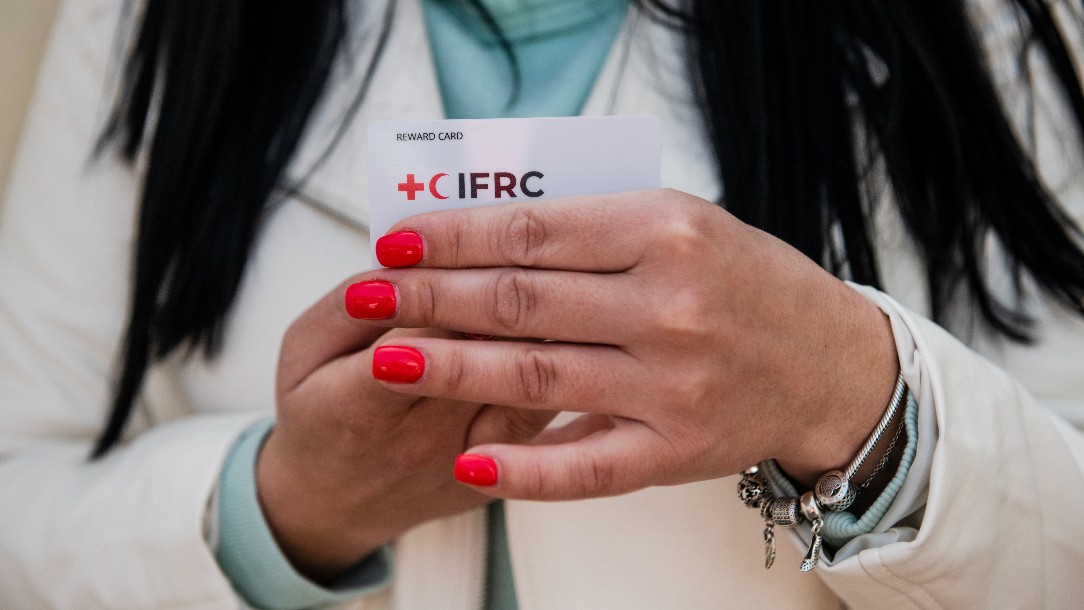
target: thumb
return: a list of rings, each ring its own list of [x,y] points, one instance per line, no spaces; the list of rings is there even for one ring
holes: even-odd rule
[[[552,501],[581,499],[616,495],[641,489],[657,482],[662,471],[660,437],[642,423],[623,421],[615,427],[603,429],[572,442],[530,446],[498,444],[477,446],[456,459],[455,478],[486,495],[503,498]]]

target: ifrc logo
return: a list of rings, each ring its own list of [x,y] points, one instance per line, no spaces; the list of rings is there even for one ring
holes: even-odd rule
[[[458,192],[458,199],[471,199],[486,198],[499,199],[503,197],[514,198],[518,197],[517,191],[524,196],[534,198],[540,197],[544,194],[540,182],[544,174],[538,171],[528,171],[519,176],[511,172],[474,172],[457,174]],[[415,201],[418,194],[427,192],[433,197],[440,200],[448,199],[449,195],[441,183],[444,178],[449,177],[448,173],[438,173],[427,179],[418,180],[413,173],[407,173],[405,181],[398,184],[398,191],[405,193],[408,201]]]
[[[406,175],[406,182],[398,184],[398,190],[407,194],[407,199],[412,201],[415,200],[416,193],[425,188],[424,182],[416,182],[414,174],[411,173]]]

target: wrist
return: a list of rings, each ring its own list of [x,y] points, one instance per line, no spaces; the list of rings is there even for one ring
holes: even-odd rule
[[[844,288],[839,311],[850,311],[855,313],[831,331],[834,337],[847,337],[833,366],[808,384],[822,389],[808,405],[799,423],[791,428],[789,438],[775,458],[780,467],[801,487],[809,488],[826,472],[845,468],[861,450],[891,401],[899,370],[899,364],[889,318],[878,308],[850,288]],[[866,461],[855,476],[864,480],[877,464]],[[886,446],[892,436],[884,440],[883,436],[875,451]],[[896,421],[888,431],[889,435],[895,432]]]
[[[282,434],[273,428],[256,459],[256,482],[261,510],[279,548],[297,571],[315,582],[329,582],[394,537],[393,533],[383,534],[372,527],[372,523],[358,517],[364,514],[361,501],[351,501],[349,488],[329,480],[326,474],[330,469],[327,464],[317,467],[316,460],[305,460],[288,451]]]

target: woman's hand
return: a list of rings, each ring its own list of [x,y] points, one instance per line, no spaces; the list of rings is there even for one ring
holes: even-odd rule
[[[455,456],[476,443],[517,443],[531,439],[554,417],[550,412],[480,405],[464,401],[406,395],[390,391],[372,379],[373,348],[383,343],[426,339],[453,342],[451,333],[431,330],[391,330],[349,317],[345,304],[348,281],[310,308],[288,329],[282,344],[277,383],[277,423],[259,454],[257,480],[261,505],[280,547],[300,571],[317,581],[330,578],[411,527],[429,520],[458,513],[492,500],[455,482],[451,469]]]
[[[848,463],[875,426],[890,397],[898,366],[888,320],[876,307],[788,245],[742,223],[712,203],[676,191],[658,190],[438,212],[411,217],[397,224],[377,248],[385,264],[415,266],[367,273],[369,289],[389,291],[394,302],[373,322],[398,327],[441,327],[471,333],[552,339],[547,343],[455,341],[433,337],[396,337],[407,362],[421,360],[425,371],[417,380],[384,376],[387,389],[408,395],[536,409],[578,411],[586,414],[565,428],[543,432],[530,446],[475,444],[457,465],[457,477],[494,496],[552,500],[612,495],[654,485],[670,485],[725,476],[772,456],[796,478],[810,481],[822,472]]]

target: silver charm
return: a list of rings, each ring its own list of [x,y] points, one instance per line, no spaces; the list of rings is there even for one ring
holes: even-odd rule
[[[824,525],[823,519],[818,517],[812,522],[812,540],[809,548],[801,564],[801,572],[808,572],[816,568],[818,564],[821,552],[822,540],[820,533]]]
[[[819,478],[815,487],[815,493],[817,501],[828,510],[839,511],[844,510],[853,504],[857,494],[844,472],[838,470],[834,470],[826,473]]]
[[[764,530],[765,568],[769,569],[774,563],[776,555],[776,542],[774,534],[775,522],[772,517],[770,506],[774,497],[770,484],[764,475],[760,474],[758,466],[754,466],[742,472],[743,476],[738,485],[739,498],[748,508],[757,508],[764,523]]]
[[[798,498],[778,498],[770,502],[769,507],[770,515],[776,526],[785,527],[794,527],[800,523],[802,519],[798,506],[799,503]]]
[[[824,525],[823,514],[813,491],[808,491],[801,496],[799,503],[802,514],[812,525],[812,538],[810,546],[801,564],[801,571],[806,572],[814,569],[818,565],[822,542],[820,533]]]
[[[774,523],[770,518],[765,520],[764,534],[765,554],[765,569],[770,569],[774,563],[776,555],[776,543],[774,533]]]
[[[743,472],[743,476],[738,485],[739,497],[744,504],[750,508],[754,508],[759,507],[760,503],[770,498],[771,494],[770,485],[767,480],[763,475],[759,474],[757,468],[753,467]]]

